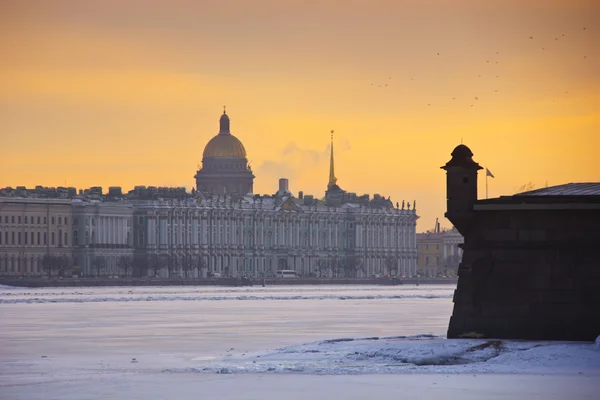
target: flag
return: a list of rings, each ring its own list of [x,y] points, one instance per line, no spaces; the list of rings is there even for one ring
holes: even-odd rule
[[[494,178],[496,177],[491,173],[489,169],[486,168],[486,176],[488,176]]]

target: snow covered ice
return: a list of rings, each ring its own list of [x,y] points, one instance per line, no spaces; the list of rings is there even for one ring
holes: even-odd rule
[[[172,370],[167,372],[264,373],[340,374],[441,373],[445,374],[476,373],[504,373],[555,374],[587,372],[600,375],[600,350],[590,343],[534,342],[478,339],[468,340],[448,340],[432,335],[377,338],[343,338],[281,348],[274,351],[240,355],[206,363],[195,368],[180,371]]]
[[[444,338],[452,306],[452,286],[409,286],[395,287],[372,286],[211,287],[17,288],[0,287],[0,399],[178,399],[332,399],[397,398],[401,396],[428,399],[435,397],[464,399],[499,398],[539,399],[594,398],[600,391],[600,349],[593,343],[572,343],[478,340],[448,340]]]

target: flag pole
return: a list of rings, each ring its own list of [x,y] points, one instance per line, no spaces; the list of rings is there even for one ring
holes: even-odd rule
[[[488,199],[488,170],[486,166],[486,199]]]

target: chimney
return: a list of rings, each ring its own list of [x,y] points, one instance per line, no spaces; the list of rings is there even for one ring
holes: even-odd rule
[[[298,196],[299,199],[303,199],[304,196],[303,191],[299,191]]]
[[[288,184],[288,179],[284,178],[280,178],[279,181],[279,189],[278,193],[281,195],[283,195],[285,193],[289,193]]]

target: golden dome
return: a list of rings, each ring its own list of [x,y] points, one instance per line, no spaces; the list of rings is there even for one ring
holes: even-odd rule
[[[203,157],[231,157],[246,158],[246,151],[241,141],[231,134],[218,134],[209,141],[204,150]]]
[[[244,147],[240,140],[238,139],[230,133],[230,120],[224,109],[223,114],[220,119],[220,129],[219,134],[214,137],[209,141],[204,150],[203,157],[229,157],[246,158],[246,152]]]

